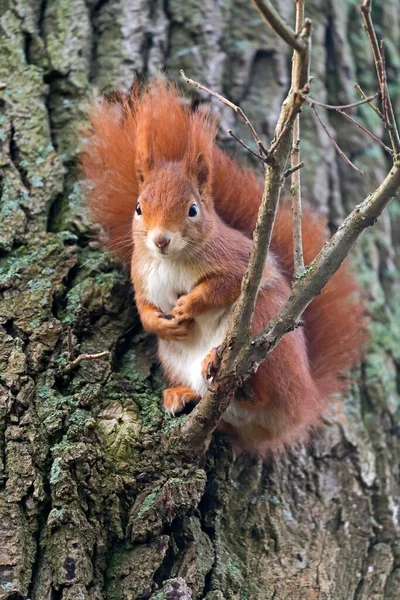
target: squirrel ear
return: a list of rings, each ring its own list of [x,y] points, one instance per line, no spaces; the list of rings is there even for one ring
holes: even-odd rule
[[[194,178],[201,195],[206,189],[210,181],[210,169],[208,161],[203,153],[199,153],[189,166],[190,173]]]

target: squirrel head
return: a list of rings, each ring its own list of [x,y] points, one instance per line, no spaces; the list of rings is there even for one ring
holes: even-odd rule
[[[211,194],[211,165],[206,155],[200,152],[193,156],[189,154],[183,161],[155,164],[147,157],[146,161],[137,162],[137,174],[140,190],[133,221],[133,234],[134,244],[148,252],[154,257],[177,258],[193,258],[211,235],[215,224],[215,214]]]

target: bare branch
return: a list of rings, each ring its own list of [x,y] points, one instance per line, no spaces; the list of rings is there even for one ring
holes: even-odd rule
[[[290,327],[294,326],[305,309],[312,300],[322,289],[339,267],[366,228],[373,225],[386,207],[398,192],[400,187],[400,161],[396,161],[392,168],[380,186],[360,204],[356,207],[339,228],[328,244],[324,246],[303,277],[294,285],[294,292],[281,311],[264,332],[255,338],[253,348],[263,348],[249,355],[249,360],[253,361],[258,351],[260,358],[256,362],[260,362],[265,359],[265,348],[268,354]]]
[[[387,128],[393,150],[397,156],[400,151],[400,139],[390,97],[387,86],[385,67],[384,61],[381,50],[379,47],[377,38],[371,16],[371,0],[364,0],[361,9],[364,25],[369,38],[373,54],[376,71],[380,88],[384,121]]]
[[[292,197],[292,213],[293,243],[294,279],[300,278],[304,271],[304,263],[302,239],[302,205],[301,194],[300,171],[298,167],[300,156],[300,129],[299,116],[298,114],[293,129],[293,138],[291,156],[291,161],[292,169],[290,190]]]
[[[228,134],[247,150],[249,152],[264,163],[265,163],[265,159],[260,155],[255,152],[242,140],[237,136],[235,134],[231,129],[228,129]]]
[[[209,435],[214,429],[220,417],[234,396],[236,388],[244,384],[273,350],[285,334],[303,324],[300,317],[315,296],[319,294],[325,285],[338,269],[365,229],[374,224],[379,216],[397,193],[400,187],[400,161],[397,161],[380,186],[358,206],[351,213],[330,241],[321,251],[301,278],[296,281],[293,292],[278,315],[270,322],[265,331],[249,342],[240,354],[240,359],[228,367],[221,367],[208,391],[192,412],[188,420],[179,432],[182,447],[189,443],[193,445],[205,444]]]
[[[98,353],[92,354],[81,354],[75,359],[69,363],[69,370],[72,370],[78,366],[82,361],[87,360],[96,360],[105,357],[109,355],[109,350]]]
[[[302,38],[297,35],[293,29],[285,22],[273,6],[269,0],[252,0],[262,17],[290,47],[300,53],[306,52],[306,44]]]
[[[380,49],[382,61],[382,103],[384,118],[385,123],[387,123],[390,129],[390,117],[389,98],[389,94],[387,86],[386,64],[385,59],[385,46],[383,38],[380,43]]]
[[[235,111],[243,120],[246,124],[250,130],[253,138],[255,142],[258,147],[260,155],[263,155],[267,160],[268,156],[268,152],[262,143],[254,127],[241,108],[236,105],[232,102],[227,99],[223,96],[211,90],[205,86],[194,80],[187,77],[186,76],[183,70],[179,70],[182,77],[187,84],[195,87],[207,93],[216,98],[223,103],[227,105]]]
[[[369,130],[345,112],[339,109],[336,109],[336,111],[356,125],[359,128],[367,134],[376,142],[380,144],[384,149],[388,153],[393,156],[393,150],[386,145],[383,141],[376,136]]]
[[[306,101],[312,108],[316,105],[330,110],[334,110],[355,124],[355,125],[362,130],[383,147],[388,153],[393,154],[393,151],[381,140],[365,127],[361,124],[357,122],[354,118],[347,114],[343,109],[347,109],[356,107],[366,103],[370,103],[370,102],[377,97],[378,93],[373,96],[365,97],[362,101],[350,104],[345,105],[341,105],[335,106],[316,101],[308,96],[306,97]]]
[[[249,333],[259,285],[268,251],[275,215],[279,199],[286,163],[290,152],[293,130],[297,116],[305,99],[301,91],[300,84],[308,67],[308,50],[302,49],[302,55],[295,51],[294,58],[295,69],[292,75],[292,88],[282,107],[269,155],[274,160],[268,162],[265,175],[265,187],[253,237],[253,246],[247,271],[243,280],[241,294],[235,308],[228,332],[222,348],[221,366],[204,397],[194,409],[178,433],[181,448],[189,447],[204,447],[223,413],[239,387],[243,386],[288,331],[292,330],[301,324],[300,317],[305,309],[338,269],[364,230],[373,224],[400,188],[400,160],[395,158],[392,168],[380,186],[352,211],[333,237],[323,248],[308,268],[294,282],[291,296],[278,314],[261,334],[251,340]],[[312,107],[314,114],[343,158],[357,170],[361,172],[343,153],[333,139],[319,115],[314,103]],[[384,109],[390,124],[391,114],[390,97]],[[298,27],[303,2],[296,0]],[[369,14],[370,1],[364,0],[363,9]],[[381,87],[385,86],[385,77],[378,73]],[[298,172],[298,161],[289,171]],[[263,1],[261,5],[269,7],[270,3]],[[264,15],[269,21],[269,8]],[[307,27],[301,34],[307,36]]]
[[[288,169],[284,172],[283,177],[286,178],[299,169],[301,169],[304,165],[305,164],[304,161],[301,161],[301,162],[292,167]]]
[[[358,83],[355,83],[354,87],[359,93],[363,99],[364,100],[368,99],[367,98],[366,94],[363,91]],[[381,119],[383,120],[383,116],[379,108],[372,104],[372,102],[368,102],[369,105],[380,118]]]
[[[291,185],[290,190],[292,197],[292,217],[293,239],[293,249],[294,279],[300,277],[304,271],[304,263],[302,237],[302,208],[300,170],[295,168],[300,162],[300,115],[297,114],[293,126],[291,156],[290,154],[292,172],[291,177]],[[301,73],[301,55],[295,51],[292,68],[292,85],[295,93],[299,92],[298,86],[303,75]],[[296,0],[296,33],[298,34],[302,29],[304,21],[304,0]],[[307,71],[307,80],[308,82],[308,69]]]
[[[309,84],[310,50],[311,20],[304,20],[304,10],[305,0],[296,0],[296,20],[295,24],[297,36],[302,38],[304,43],[304,50],[300,51],[294,51],[292,65],[292,88],[296,94]]]
[[[278,123],[274,138],[269,149],[270,156],[273,156],[275,152],[280,145],[283,137],[287,134],[288,129],[292,127],[297,113],[299,111],[307,96],[308,90],[308,84],[299,92],[293,93],[293,110],[289,111],[281,126],[281,120],[282,112]]]
[[[330,133],[327,127],[320,116],[315,106],[311,106],[312,109],[316,118],[319,122],[339,154],[350,166],[360,174],[363,175],[363,171],[354,165],[354,163],[346,156]]]
[[[242,364],[242,351],[250,345],[250,331],[260,283],[269,248],[277,209],[283,182],[283,176],[291,148],[293,124],[305,100],[304,94],[294,91],[292,87],[286,100],[283,104],[275,132],[274,141],[267,153],[264,190],[253,236],[253,245],[247,270],[243,279],[240,296],[236,304],[222,349],[222,356],[220,369],[206,394],[192,412],[180,432],[181,444],[204,445],[216,426],[221,415],[227,407],[234,394],[238,383],[237,379],[232,382],[232,373],[235,369],[235,364]],[[298,85],[303,83],[304,74],[308,73],[309,51],[308,52],[311,22],[307,22],[306,39],[307,45],[301,54],[295,52],[294,75]],[[204,89],[220,99],[238,112],[238,107],[200,85],[200,89]],[[301,3],[297,2],[298,11]],[[201,84],[194,83],[197,87]]]
[[[373,96],[366,97],[364,93],[364,98],[360,101],[344,105],[336,105],[338,106],[327,104],[317,101],[309,96],[307,97],[306,101],[311,105],[316,105],[326,109],[337,110],[344,110],[353,108],[367,103],[370,103],[379,96],[379,92],[376,92]],[[360,89],[358,85],[358,87],[361,92],[361,87]]]
[[[305,38],[307,45],[302,53],[294,52],[292,76],[292,88],[287,99],[282,106],[281,112],[275,132],[274,141],[267,153],[274,160],[269,162],[266,169],[264,191],[253,236],[253,245],[247,271],[243,279],[240,297],[235,307],[226,339],[226,345],[230,350],[229,359],[233,360],[250,338],[250,331],[260,283],[269,248],[283,181],[283,175],[291,148],[292,132],[296,118],[305,100],[304,94],[299,93],[298,88],[293,84],[295,80],[296,86],[304,84],[302,80],[304,73],[308,73],[309,55],[309,36],[312,30],[308,29]],[[300,28],[302,22],[303,0],[297,0],[296,5],[297,16],[296,21]],[[307,81],[304,85],[308,85],[308,76]]]

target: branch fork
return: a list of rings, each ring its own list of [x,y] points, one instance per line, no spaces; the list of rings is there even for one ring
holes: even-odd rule
[[[365,25],[372,47],[382,101],[383,117],[391,142],[391,152],[394,157],[392,168],[379,187],[354,209],[327,244],[321,250],[307,270],[304,265],[301,236],[301,211],[300,170],[303,163],[300,159],[300,139],[299,114],[304,103],[308,102],[322,125],[330,135],[316,109],[316,105],[340,111],[366,103],[370,104],[378,95],[367,97],[362,93],[362,102],[336,107],[322,104],[308,97],[309,87],[309,53],[312,21],[304,20],[304,0],[296,0],[296,32],[287,24],[268,0],[252,0],[262,17],[293,50],[292,85],[287,98],[283,103],[272,143],[267,151],[254,127],[241,109],[227,99],[181,73],[186,83],[205,91],[233,109],[246,123],[258,148],[257,155],[243,141],[230,133],[241,145],[265,162],[265,182],[264,191],[253,236],[253,245],[247,271],[243,279],[240,297],[235,306],[227,335],[222,346],[220,367],[214,376],[205,395],[179,430],[173,433],[170,442],[182,452],[189,446],[204,452],[221,416],[235,396],[237,388],[245,384],[286,333],[302,325],[301,316],[306,308],[338,269],[364,230],[373,224],[400,188],[400,162],[397,158],[400,144],[387,84],[383,55],[383,46],[378,45],[370,14],[371,0],[364,0],[361,8]],[[291,295],[276,317],[272,319],[263,332],[253,338],[249,336],[260,282],[271,239],[272,231],[284,178],[291,176],[293,223],[293,237],[295,274]],[[338,151],[356,170],[361,171],[346,158],[332,137]],[[290,155],[291,168],[285,168]]]

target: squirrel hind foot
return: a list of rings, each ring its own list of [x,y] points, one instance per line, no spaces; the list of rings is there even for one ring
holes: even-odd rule
[[[175,416],[175,414],[181,412],[187,404],[192,403],[197,403],[200,399],[200,397],[195,391],[188,387],[178,387],[174,388],[168,388],[163,391],[163,406],[167,413],[171,416]]]
[[[220,366],[221,360],[221,346],[219,346],[214,348],[207,354],[202,363],[202,369],[201,373],[203,378],[207,381],[211,381],[217,372]]]

